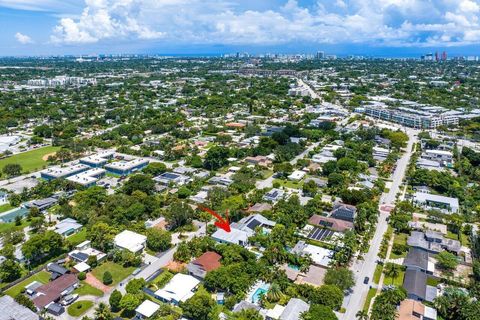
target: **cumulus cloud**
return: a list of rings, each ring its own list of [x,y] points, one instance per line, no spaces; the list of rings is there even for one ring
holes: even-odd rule
[[[75,44],[93,43],[105,40],[161,40],[169,43],[200,44],[254,44],[265,45],[298,42],[321,43],[362,43],[375,45],[420,46],[438,45],[461,45],[473,43],[479,40],[480,30],[480,0],[349,0],[318,0],[309,6],[301,5],[295,0],[285,1],[282,6],[261,11],[247,8],[238,0],[86,0],[81,17],[60,19],[51,36],[51,42]]]
[[[28,44],[33,43],[33,40],[27,35],[23,34],[19,32],[18,31],[15,35],[16,40],[20,43],[23,44]]]

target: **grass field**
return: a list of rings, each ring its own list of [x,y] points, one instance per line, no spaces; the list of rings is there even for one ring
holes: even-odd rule
[[[92,270],[92,274],[99,280],[102,281],[104,273],[108,270],[112,275],[113,283],[110,285],[114,286],[129,276],[136,268],[134,267],[125,268],[113,262],[107,261],[99,266]]]
[[[5,165],[13,163],[16,164],[20,164],[24,173],[35,171],[44,168],[42,167],[48,163],[43,159],[44,156],[55,152],[61,149],[59,147],[49,146],[21,153],[12,156],[4,159],[0,159],[0,170],[2,170]]]
[[[50,279],[50,275],[48,272],[44,271],[40,271],[40,272],[26,279],[13,287],[9,289],[5,292],[8,296],[14,297],[20,293],[21,293],[25,286],[29,284],[34,281],[37,281],[44,284],[48,283],[49,279]]]
[[[83,314],[94,305],[92,301],[77,301],[67,308],[67,311],[70,316],[77,317],[81,316]]]
[[[277,183],[281,186],[279,187],[285,187],[293,189],[302,189],[303,185],[303,181],[298,182],[296,181],[285,180],[279,179],[274,179],[273,182],[273,184]]]
[[[14,208],[15,207],[11,206],[8,202],[7,204],[1,205],[0,206],[0,213],[2,213],[10,210]]]
[[[90,295],[100,297],[104,295],[103,291],[94,287],[82,281],[80,287],[74,290],[74,293],[78,294],[80,296]]]
[[[392,284],[398,287],[400,287],[403,285],[404,275],[405,277],[405,273],[402,269],[402,271],[400,271],[398,276],[395,278],[385,275],[384,281],[384,285],[392,285]]]
[[[85,227],[78,232],[72,235],[67,238],[68,243],[69,243],[73,246],[75,246],[85,241],[86,240],[87,230]]]
[[[29,224],[31,224],[24,219],[23,218],[22,223],[20,226],[16,226],[15,223],[16,222],[6,223],[0,223],[0,234],[7,232],[18,231],[23,229],[29,225]]]

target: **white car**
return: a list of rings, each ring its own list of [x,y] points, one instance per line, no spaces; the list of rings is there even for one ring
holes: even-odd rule
[[[61,302],[62,305],[65,306],[69,305],[75,301],[79,296],[78,294],[72,294],[65,296],[63,300]]]

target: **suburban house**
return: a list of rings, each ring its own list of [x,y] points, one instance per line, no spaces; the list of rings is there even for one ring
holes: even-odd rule
[[[134,320],[139,320],[148,319],[155,315],[155,314],[161,306],[149,300],[146,300],[135,309],[136,314]]]
[[[79,231],[82,227],[82,225],[78,223],[75,219],[69,218],[65,218],[67,219],[62,220],[55,225],[55,232],[65,237],[67,237]]]
[[[134,253],[142,253],[146,245],[146,241],[147,237],[143,235],[127,230],[124,230],[119,234],[115,236],[114,240],[114,244],[116,248],[124,250],[128,250]]]
[[[158,183],[162,185],[171,185],[169,184],[181,186],[184,185],[190,181],[191,181],[191,178],[185,175],[180,174],[180,173],[169,172],[165,172],[156,177],[152,179]]]
[[[228,243],[235,244],[243,246],[246,246],[248,243],[248,239],[251,235],[251,233],[241,230],[232,227],[230,232],[226,232],[226,231],[222,229],[218,229],[213,233],[211,237],[218,242],[223,243]]]
[[[0,315],[0,319],[7,320],[39,320],[40,318],[39,316],[28,308],[16,302],[12,297],[6,295],[1,297],[0,298],[0,304],[2,311]]]
[[[209,272],[218,269],[221,265],[220,261],[222,257],[218,254],[214,252],[206,252],[186,266],[188,270],[190,275],[200,279],[204,279],[208,271]]]
[[[345,232],[349,230],[352,230],[354,226],[352,222],[347,221],[330,217],[321,216],[315,214],[309,219],[308,223],[312,225],[315,225],[321,227],[330,229],[337,232]]]
[[[441,211],[445,213],[457,213],[459,210],[459,202],[458,198],[453,198],[444,196],[421,192],[416,192],[413,197],[413,201],[414,203],[423,207],[426,209],[436,209]]]
[[[75,274],[66,274],[36,289],[34,296],[32,300],[37,309],[40,311],[44,309],[56,315],[63,313],[64,309],[62,306],[57,303],[61,298],[71,293],[78,285],[78,280]]]
[[[285,193],[283,190],[275,188],[274,188],[269,191],[263,196],[263,200],[268,201],[270,201],[274,203],[282,199]]]
[[[155,292],[155,297],[160,300],[165,302],[170,303],[177,305],[181,302],[183,302],[187,300],[194,295],[194,291],[200,283],[198,279],[192,276],[179,273],[174,276],[164,288],[159,290]]]
[[[75,247],[75,249],[70,252],[69,252],[68,256],[76,262],[79,263],[86,262],[90,256],[94,256],[97,258],[97,262],[101,262],[105,259],[107,255],[104,253],[91,247],[91,243],[88,239]]]
[[[411,234],[407,240],[407,244],[412,247],[418,248],[432,253],[436,254],[444,250],[449,251],[458,255],[461,250],[461,243],[457,240],[449,239],[444,237],[441,233],[433,231],[427,230],[426,232],[412,231]]]
[[[297,298],[293,298],[289,300],[286,306],[277,305],[272,309],[267,310],[265,320],[297,320],[301,318],[302,313],[309,311],[310,305],[302,300]]]
[[[331,250],[314,245],[308,244],[304,241],[298,241],[294,248],[290,251],[295,254],[304,256],[309,254],[312,260],[315,265],[327,268],[329,265],[334,252]]]
[[[246,157],[244,161],[250,164],[257,165],[261,166],[266,167],[270,166],[272,164],[272,160],[265,156],[262,156],[258,155],[260,156],[250,157]]]
[[[46,268],[51,274],[51,280],[54,280],[70,272],[65,268],[56,263],[49,263]]]
[[[333,209],[330,214],[330,217],[346,221],[351,222],[353,223],[356,215],[356,208],[355,206],[342,203],[338,203],[334,205]]]
[[[272,205],[268,203],[256,203],[256,204],[252,206],[247,210],[248,212],[259,213],[266,211],[268,211],[272,210]]]
[[[428,276],[426,273],[419,270],[411,269],[406,269],[403,286],[407,291],[407,297],[414,300],[419,301],[426,301],[433,302],[437,295],[437,287],[428,286],[427,283]]]
[[[296,170],[292,172],[288,177],[289,180],[298,181],[299,181],[305,177],[306,173],[306,172],[300,170]]]
[[[273,221],[269,220],[260,214],[254,214],[243,218],[239,221],[231,224],[231,227],[237,229],[245,231],[253,235],[256,228],[262,228],[266,232],[274,227],[277,224]]]
[[[406,299],[401,302],[399,307],[397,316],[396,320],[437,320],[437,310],[433,308],[426,306],[421,302],[410,299]]]
[[[403,265],[408,269],[418,270],[428,274],[433,275],[435,268],[435,263],[430,259],[430,255],[428,252],[418,248],[410,248],[409,252],[404,260]]]
[[[8,194],[6,192],[0,191],[0,205],[3,205],[8,203]]]

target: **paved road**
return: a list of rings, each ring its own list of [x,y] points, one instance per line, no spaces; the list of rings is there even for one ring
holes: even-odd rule
[[[350,268],[355,273],[356,281],[352,294],[345,298],[343,307],[347,310],[341,317],[341,319],[348,320],[354,320],[357,312],[362,309],[369,289],[369,284],[363,283],[365,277],[369,277],[371,282],[373,278],[378,253],[380,248],[384,233],[386,232],[388,226],[387,219],[389,213],[385,211],[380,211],[380,215],[378,221],[376,230],[370,245],[368,253],[364,256],[364,260],[356,260]],[[417,141],[416,132],[413,130],[406,130],[410,138],[405,154],[397,161],[397,167],[392,176],[392,185],[388,193],[382,194],[380,204],[382,207],[382,203],[393,206],[395,203],[395,199],[404,178],[412,153],[412,145]]]

